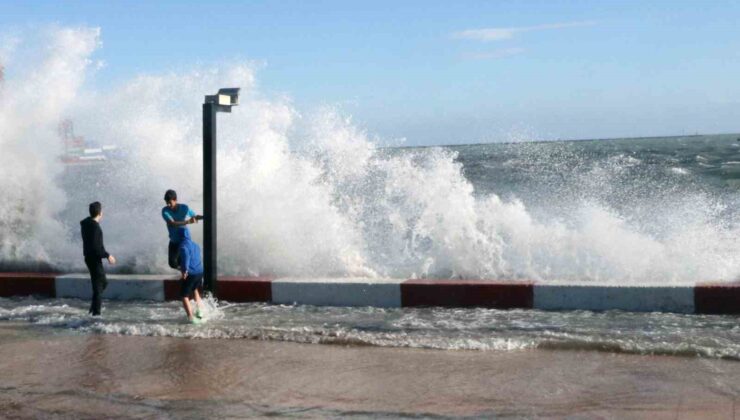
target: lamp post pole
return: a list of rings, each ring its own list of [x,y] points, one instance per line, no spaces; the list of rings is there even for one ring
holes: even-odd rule
[[[204,284],[206,290],[215,295],[216,291],[217,273],[217,183],[216,160],[217,124],[216,113],[218,104],[206,102],[203,106],[203,180],[204,202]]]
[[[231,112],[231,107],[238,105],[239,88],[225,88],[219,90],[216,95],[206,95],[203,107],[203,186],[204,208],[204,248],[203,252],[204,268],[204,285],[206,290],[215,295],[217,288],[217,158],[217,122],[216,113],[221,112]]]

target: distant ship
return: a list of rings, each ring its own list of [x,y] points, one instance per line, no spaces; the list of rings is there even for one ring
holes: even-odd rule
[[[120,151],[118,147],[114,145],[108,145],[98,146],[87,142],[83,136],[76,135],[74,131],[74,124],[72,120],[66,119],[60,123],[58,129],[59,135],[64,143],[64,153],[61,157],[61,161],[67,165],[90,165],[103,164],[111,160],[115,160],[120,158]]]

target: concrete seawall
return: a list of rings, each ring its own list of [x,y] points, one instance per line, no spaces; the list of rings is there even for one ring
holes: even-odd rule
[[[219,277],[217,298],[232,302],[264,302],[280,304],[302,304],[328,306],[415,307],[419,306],[480,307],[503,309],[584,310],[600,311],[617,310],[640,312],[664,312],[710,314],[740,314],[740,282],[667,285],[652,283],[641,285],[615,285],[583,282],[579,283],[542,283],[526,281],[468,280],[437,279],[345,278],[236,277]],[[91,291],[88,274],[0,273],[0,297],[36,295],[47,297],[66,297],[90,299]],[[179,297],[179,281],[174,275],[108,275],[109,285],[103,296],[107,299],[126,300],[173,300]]]

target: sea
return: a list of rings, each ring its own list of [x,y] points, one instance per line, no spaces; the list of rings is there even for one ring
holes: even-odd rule
[[[272,239],[260,228],[242,255],[265,265],[245,273],[332,274],[338,276],[358,274],[451,278],[534,278],[541,282],[570,280],[620,283],[708,281],[735,281],[740,274],[737,232],[740,177],[740,144],[737,134],[654,138],[465,145],[416,148],[374,148],[357,172],[346,174],[336,160],[357,158],[293,152],[284,159],[307,162],[326,170],[315,175],[332,189],[318,189],[335,209],[333,222],[345,219],[362,240],[359,249],[345,249],[345,266],[331,259],[285,267],[273,264],[266,254],[304,253],[320,258],[327,249],[318,244],[335,233],[278,224],[270,215],[262,217],[268,228],[289,229],[300,244],[317,243],[303,250],[276,242],[285,232],[277,232]],[[88,318],[85,301],[13,298],[0,300],[0,320],[50,327],[63,334],[105,334],[216,339],[276,340],[304,343],[485,351],[514,351],[528,349],[586,349],[598,351],[740,359],[740,330],[735,316],[610,312],[421,308],[383,309],[241,304],[210,301],[212,319],[202,327],[185,326],[180,305],[170,302],[107,302],[103,319]],[[105,165],[70,167],[61,175],[67,192],[73,197],[81,179],[92,174],[103,183],[101,190],[127,162],[113,161]],[[230,267],[229,241],[241,242],[229,234],[219,237],[227,254],[220,269],[243,274],[239,267]],[[106,230],[120,220],[111,220],[104,227],[109,250],[116,251],[118,239]],[[166,240],[158,240],[160,255],[165,258]],[[259,202],[246,201],[248,206],[261,207]],[[166,239],[163,227],[155,233]],[[124,270],[139,271],[135,265]]]

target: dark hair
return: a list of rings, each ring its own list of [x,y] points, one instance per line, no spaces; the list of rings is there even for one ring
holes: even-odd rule
[[[177,193],[173,190],[169,189],[171,190],[167,190],[164,196],[164,200],[167,202],[173,200],[177,200]]]
[[[96,217],[100,215],[102,211],[102,205],[101,203],[96,201],[97,202],[90,203],[89,206],[89,211],[90,217]]]

